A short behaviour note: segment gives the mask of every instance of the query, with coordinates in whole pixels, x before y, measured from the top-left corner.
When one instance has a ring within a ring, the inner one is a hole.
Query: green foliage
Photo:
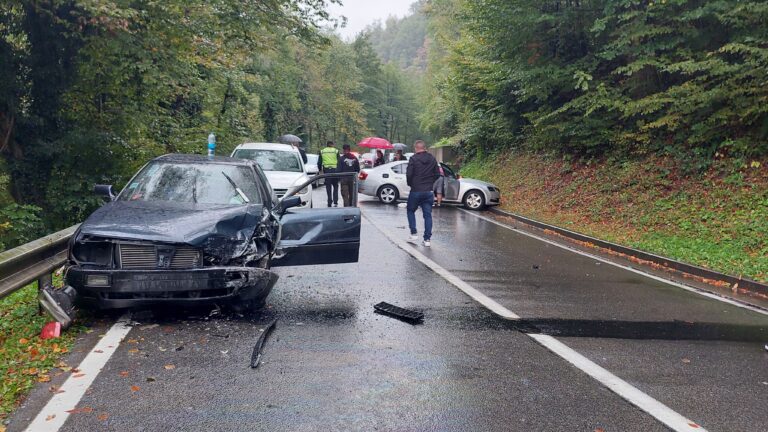
[[[469,152],[513,146],[593,157],[608,154],[646,154],[665,150],[676,154],[691,152],[709,159],[717,152],[750,157],[768,154],[768,87],[764,86],[768,61],[768,4],[761,1],[717,0],[673,0],[650,2],[638,0],[539,1],[527,0],[431,0],[425,9],[430,21],[430,102],[422,118],[425,125],[438,134],[463,140]]]
[[[9,249],[33,240],[43,235],[45,229],[41,219],[39,216],[40,208],[32,205],[21,205],[14,203],[0,209],[0,250]]]

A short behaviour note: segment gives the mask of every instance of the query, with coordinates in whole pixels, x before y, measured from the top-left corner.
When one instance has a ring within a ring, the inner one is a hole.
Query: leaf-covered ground
[[[507,154],[484,160],[477,160],[465,165],[461,172],[464,176],[489,180],[497,184],[503,192],[503,209],[600,238],[731,274],[768,282],[768,164],[755,161],[716,160],[708,169],[692,174],[684,174],[691,166],[684,166],[669,158],[654,157],[630,162],[576,163],[529,154]]]
[[[38,313],[37,286],[33,284],[10,295],[0,301],[0,380],[0,422],[4,421],[23,399],[29,390],[38,383],[49,383],[53,376],[69,372],[71,368],[60,359],[68,352],[81,328],[76,325],[63,332],[61,338],[42,340],[39,336],[43,325],[52,320],[50,316]],[[56,388],[52,386],[49,390],[56,392]],[[0,424],[0,430],[4,427]]]

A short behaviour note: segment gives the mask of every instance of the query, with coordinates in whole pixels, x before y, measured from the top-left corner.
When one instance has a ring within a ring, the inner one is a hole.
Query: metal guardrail
[[[664,267],[706,279],[727,282],[733,287],[753,293],[763,298],[768,297],[768,285],[760,282],[719,272],[636,249],[616,244],[563,228],[537,221],[520,215],[495,208],[491,208],[491,212],[514,219],[525,224],[544,230],[552,231],[564,237],[578,241],[590,243],[601,248],[660,265]]]
[[[37,280],[39,288],[52,282],[52,271],[64,264],[67,258],[67,245],[69,240],[79,226],[78,224],[7,251],[0,253],[0,299]]]

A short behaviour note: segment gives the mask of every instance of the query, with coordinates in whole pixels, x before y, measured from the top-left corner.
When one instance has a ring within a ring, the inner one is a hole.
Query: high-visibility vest
[[[324,147],[321,151],[322,164],[324,168],[331,168],[336,169],[338,162],[339,154],[339,150],[334,147]]]

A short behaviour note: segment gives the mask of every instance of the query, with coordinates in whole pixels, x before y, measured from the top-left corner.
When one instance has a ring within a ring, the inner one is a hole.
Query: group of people
[[[341,154],[333,141],[327,141],[326,147],[321,150],[318,160],[318,168],[321,173],[356,173],[360,172],[360,166],[359,161],[356,156],[352,153],[350,145],[344,144],[342,148],[343,152]],[[341,186],[341,193],[344,207],[348,207],[353,206],[353,199],[355,183],[354,177],[344,177],[340,182],[337,178],[326,179],[325,184],[327,196],[327,203],[328,207],[338,207],[339,189],[339,183]]]
[[[424,219],[423,246],[431,247],[431,240],[433,223],[432,216],[432,208],[435,203],[435,197],[438,196],[438,206],[443,192],[442,174],[440,166],[434,156],[427,152],[427,147],[424,141],[419,140],[414,143],[415,154],[409,159],[406,174],[407,183],[410,188],[407,204],[407,217],[410,231],[409,242],[416,243],[419,238],[416,224],[415,211],[421,207]],[[328,141],[325,148],[321,149],[318,164],[319,170],[324,173],[360,173],[360,163],[347,144],[343,145],[341,154],[333,141]],[[352,176],[341,179],[327,179],[325,183],[328,207],[338,207],[339,183],[344,207],[353,206],[353,198],[355,182]],[[379,149],[373,166],[385,164],[384,155]],[[402,151],[398,151],[395,156],[395,160],[407,160]]]

